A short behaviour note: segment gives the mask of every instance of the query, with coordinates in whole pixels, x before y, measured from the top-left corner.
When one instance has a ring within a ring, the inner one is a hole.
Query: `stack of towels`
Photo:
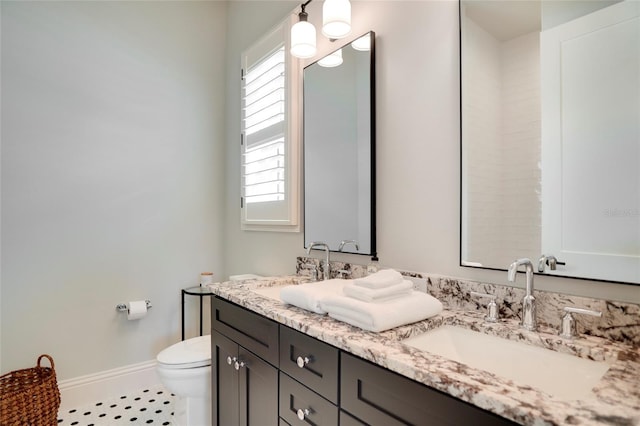
[[[321,314],[327,313],[334,319],[371,331],[378,332],[425,319],[436,315],[442,311],[442,303],[426,293],[413,290],[413,282],[404,279],[400,273],[391,269],[385,269],[363,278],[352,280],[337,279],[286,287],[281,290],[281,299],[287,303]]]

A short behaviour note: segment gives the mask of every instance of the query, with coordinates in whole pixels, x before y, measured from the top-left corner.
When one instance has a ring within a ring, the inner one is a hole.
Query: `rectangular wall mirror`
[[[460,4],[461,40],[461,103],[462,125],[461,150],[461,265],[505,270],[515,258],[530,257],[539,273],[562,276],[640,284],[640,1],[504,1],[462,0]]]
[[[369,32],[322,59],[306,67],[303,74],[304,114],[304,242],[306,248],[310,243],[320,241],[326,243],[332,251],[337,251],[376,256],[375,225],[375,33]],[[332,59],[338,61],[341,54],[341,62],[338,66],[331,63]]]

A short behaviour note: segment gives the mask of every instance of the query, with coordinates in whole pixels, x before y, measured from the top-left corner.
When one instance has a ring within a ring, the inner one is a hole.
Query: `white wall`
[[[222,271],[224,253],[222,244],[224,168],[224,56],[226,4],[222,2],[2,2],[2,311],[2,372],[33,365],[41,352],[54,356],[59,380],[153,359],[159,350],[180,339],[180,288],[197,283],[201,270]],[[145,319],[130,323],[114,307],[119,302],[149,298],[154,305]],[[195,332],[195,300],[189,300],[190,332]]]
[[[369,30],[376,31],[377,81],[377,155],[378,251],[381,264],[408,270],[431,272],[507,285],[506,272],[459,267],[459,215],[460,155],[458,3],[454,1],[390,2],[354,1],[352,5],[354,37]],[[228,210],[227,223],[228,273],[254,272],[265,274],[293,273],[296,256],[304,254],[302,234],[239,232],[238,209],[239,192],[237,141],[239,137],[237,97],[239,80],[234,70],[228,77],[228,134]],[[266,10],[287,12],[286,5],[255,2],[233,2],[230,6],[228,61],[237,63],[241,47],[270,26],[266,23],[258,26],[248,15],[267,17]],[[637,286],[614,284],[583,280],[536,277],[536,288],[568,293],[640,303],[640,292]],[[319,28],[321,3],[312,2],[307,9],[311,21]],[[367,257],[332,254],[332,258],[367,264]],[[319,35],[319,56],[334,49],[328,41]],[[274,25],[280,15],[274,13]],[[241,20],[248,25],[240,26]]]

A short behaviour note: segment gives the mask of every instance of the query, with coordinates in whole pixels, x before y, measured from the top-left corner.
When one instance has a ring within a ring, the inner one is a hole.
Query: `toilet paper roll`
[[[127,320],[135,320],[143,318],[147,313],[147,308],[146,301],[142,300],[143,301],[132,301],[128,303]]]

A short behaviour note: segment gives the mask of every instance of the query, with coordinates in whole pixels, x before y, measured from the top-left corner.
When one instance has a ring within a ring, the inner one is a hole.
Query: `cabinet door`
[[[278,339],[279,335],[277,323],[244,308],[216,297],[212,301],[211,307],[212,311],[211,320],[213,329],[223,334],[241,346],[248,349],[268,362],[277,367],[278,365]]]
[[[238,351],[239,373],[239,392],[240,414],[239,425],[244,426],[277,426],[279,422],[278,415],[278,370],[251,352],[240,346]],[[227,424],[221,423],[221,426]]]
[[[345,353],[341,353],[341,407],[367,424],[388,426],[397,425],[417,425],[448,426],[471,425],[478,426],[511,425],[515,424],[508,420],[416,382],[373,364]]]
[[[238,356],[238,345],[234,342],[215,331],[212,331],[212,417],[214,424],[222,426],[239,424],[239,396],[238,381],[239,373],[235,369],[233,365]],[[227,363],[230,359],[231,364]]]

